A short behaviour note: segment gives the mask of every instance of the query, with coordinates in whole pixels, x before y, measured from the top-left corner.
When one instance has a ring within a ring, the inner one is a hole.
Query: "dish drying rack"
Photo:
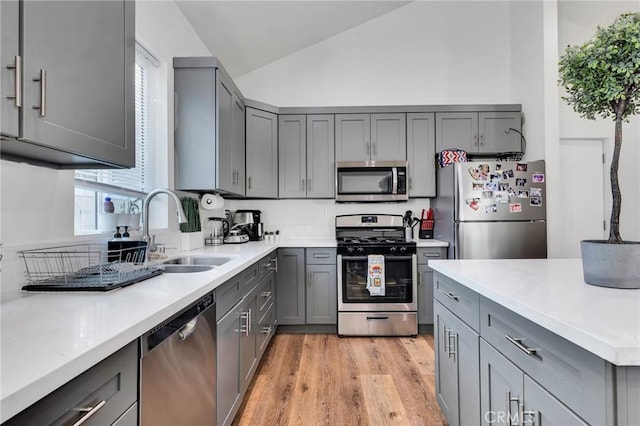
[[[18,252],[25,264],[25,276],[28,284],[21,289],[29,291],[107,291],[135,283],[152,277],[161,274],[164,268],[156,263],[145,263],[145,258],[147,246],[146,242],[131,241],[127,244],[116,249],[108,249],[107,244],[86,244],[62,246],[42,249],[26,250]]]

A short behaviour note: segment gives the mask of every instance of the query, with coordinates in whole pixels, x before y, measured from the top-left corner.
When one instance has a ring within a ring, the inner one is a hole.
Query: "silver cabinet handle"
[[[378,143],[374,142],[372,144],[372,155],[377,155],[377,144]]]
[[[241,324],[240,333],[244,333],[247,337],[249,334],[249,313],[247,312],[242,312],[240,316],[241,321],[244,321],[244,324]]]
[[[312,190],[311,179],[312,178],[307,178],[307,190],[310,191]]]
[[[458,339],[458,334],[456,333],[449,333],[449,349],[447,354],[450,359],[453,355],[454,363],[456,359],[456,358]]]
[[[5,68],[15,70],[15,78],[14,80],[15,96],[7,96],[7,99],[14,99],[14,105],[19,108],[22,107],[22,59],[19,55],[14,57],[14,65],[9,65]]]
[[[482,145],[480,146],[484,145],[483,138],[483,134],[481,134],[480,137],[480,141],[479,145]]]
[[[508,335],[505,335],[505,338],[513,344],[519,349],[525,353],[530,356],[533,356],[537,354],[537,352],[541,349],[537,348],[530,348],[525,346],[522,342],[525,338],[514,338]]]
[[[448,354],[449,352],[449,346],[448,348],[449,340],[449,335],[451,330],[443,326],[444,336],[444,343],[443,352]]]
[[[303,178],[301,180],[301,187],[302,187],[301,189],[304,193],[306,190],[306,180],[307,179]]]
[[[413,185],[412,184],[412,179],[413,178],[409,177],[409,189],[412,189]]]
[[[456,301],[457,302],[459,301],[459,297],[455,295],[455,294],[451,292],[447,292],[443,290],[440,291],[446,296],[452,300]]]
[[[518,410],[521,405],[519,397],[512,397],[511,393],[508,389],[506,392],[506,418],[508,426],[520,426],[521,419],[520,415],[516,420],[516,424],[513,423],[513,417],[511,413],[511,406],[513,402],[517,403]]]
[[[272,329],[272,326],[267,326],[269,327],[263,327],[261,331],[266,334],[270,334]]]
[[[366,145],[366,155],[369,156],[371,155],[370,142],[367,142]]]
[[[272,259],[272,263],[273,263],[276,265],[272,268],[271,268],[274,272],[278,272],[278,259],[279,258],[275,257]]]
[[[261,291],[261,296],[267,298],[271,296],[272,292],[270,291],[263,291],[262,293]]]
[[[183,341],[189,337],[195,330],[195,328],[197,324],[197,317],[196,317],[183,326],[178,332],[178,336],[180,341]]]
[[[420,287],[423,287],[422,276],[422,274],[419,270],[418,275],[418,283]]]
[[[39,117],[46,117],[46,69],[40,69],[39,77],[33,79],[34,82],[40,82],[40,106],[33,106],[33,109],[39,109]]]
[[[330,257],[330,255],[328,254],[315,253],[313,256],[314,258],[319,259],[325,259]]]
[[[248,189],[251,189],[251,177],[248,177]]]
[[[106,404],[106,400],[103,400],[93,407],[83,408],[75,408],[72,410],[77,411],[86,411],[86,414],[81,418],[73,424],[73,426],[77,426],[81,425],[88,420],[98,411]]]
[[[310,288],[312,284],[312,274],[311,272],[307,272],[307,284]]]
[[[251,333],[252,325],[252,312],[251,307],[248,311],[248,331],[247,336],[250,331]]]

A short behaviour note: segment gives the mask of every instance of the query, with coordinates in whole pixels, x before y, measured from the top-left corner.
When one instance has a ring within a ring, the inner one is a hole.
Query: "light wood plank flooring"
[[[254,426],[271,425],[439,425],[445,424],[435,398],[434,353],[433,335],[420,335],[416,338],[372,338],[368,337],[340,338],[331,334],[277,334],[270,345],[248,391],[233,424]]]

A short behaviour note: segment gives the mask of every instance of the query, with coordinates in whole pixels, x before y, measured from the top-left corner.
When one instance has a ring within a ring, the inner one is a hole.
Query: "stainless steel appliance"
[[[249,241],[259,241],[263,239],[263,225],[261,221],[261,210],[238,210],[234,213],[233,220],[234,224],[232,228],[238,230],[242,233],[246,234],[249,238]]]
[[[190,425],[201,424],[214,425],[216,421],[216,318],[214,296],[211,292],[172,318],[156,327],[141,337],[142,356],[141,365],[140,418],[142,425]]]
[[[368,202],[391,201],[408,201],[407,173],[408,161],[349,161],[347,162],[336,162],[336,201],[343,202]]]
[[[416,336],[418,331],[417,318],[417,266],[416,243],[405,239],[405,233],[402,215],[386,215],[363,214],[336,216],[336,223],[338,283],[338,335],[359,335]],[[379,288],[372,288],[373,276],[375,270],[383,279]]]
[[[546,201],[545,170],[544,161],[522,162],[478,161],[458,163],[439,169],[437,179],[437,198],[430,200],[435,213],[434,238],[450,242],[448,258],[465,259],[532,258],[547,258],[546,215],[545,211]]]

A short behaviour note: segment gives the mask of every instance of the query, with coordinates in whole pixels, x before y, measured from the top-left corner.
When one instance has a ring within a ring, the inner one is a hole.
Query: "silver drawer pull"
[[[34,106],[33,105],[33,109],[39,110],[39,117],[46,117],[46,70],[40,68],[39,77],[33,79],[34,82],[40,82],[40,105]]]
[[[262,333],[266,334],[270,334],[272,329],[272,327],[270,326],[266,327],[263,327],[261,331],[262,331]]]
[[[455,294],[451,292],[447,292],[443,290],[441,290],[442,293],[449,298],[457,302],[458,300],[459,302],[459,297],[455,295]]]
[[[5,68],[10,69],[15,69],[15,82],[14,86],[15,90],[15,96],[7,96],[7,99],[14,99],[14,105],[19,108],[22,107],[22,60],[21,56],[14,56],[14,65],[10,65]]]
[[[514,338],[508,335],[505,335],[505,338],[521,350],[528,355],[532,356],[537,354],[537,352],[541,349],[537,348],[530,348],[525,346],[522,342],[525,339],[521,338]]]
[[[271,296],[272,292],[270,291],[263,291],[262,293],[261,291],[261,296],[267,298]]]
[[[74,426],[78,426],[82,424],[88,420],[98,411],[106,404],[106,400],[102,400],[102,401],[93,407],[83,408],[75,408],[74,411],[86,411],[86,414],[76,422],[72,425]]]
[[[317,253],[312,256],[315,258],[328,258],[331,256],[328,254],[317,254]]]

